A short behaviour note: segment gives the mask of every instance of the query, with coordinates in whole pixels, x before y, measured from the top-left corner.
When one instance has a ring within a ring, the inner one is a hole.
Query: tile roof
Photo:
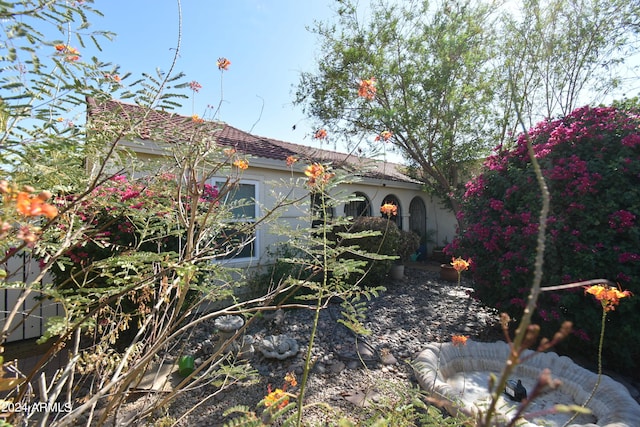
[[[115,100],[100,102],[93,98],[87,96],[87,114],[94,127],[101,124],[110,125],[116,122],[130,125],[133,132],[142,140],[177,142],[187,142],[192,135],[206,133],[216,138],[216,142],[222,147],[233,147],[238,151],[250,156],[282,161],[284,169],[286,157],[293,156],[304,160],[324,163],[328,162],[353,171],[361,176],[378,179],[414,183],[420,183],[401,172],[402,165],[359,157],[355,155],[301,145],[254,135],[231,126],[225,123],[208,121],[198,122],[191,117],[161,110],[149,110],[137,105]]]

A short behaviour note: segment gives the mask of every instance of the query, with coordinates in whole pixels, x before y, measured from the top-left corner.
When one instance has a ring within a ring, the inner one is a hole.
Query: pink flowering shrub
[[[548,220],[543,286],[554,285],[596,278],[610,279],[640,296],[640,118],[631,112],[613,108],[595,108],[583,107],[563,119],[544,121],[529,131],[534,150],[543,170],[551,195],[551,209]],[[475,297],[517,318],[522,312],[532,279],[541,196],[528,158],[525,136],[520,136],[514,148],[509,150],[498,149],[498,153],[487,160],[484,173],[467,185],[461,213],[464,228],[448,250],[458,255],[473,258],[472,270],[475,283]],[[583,288],[570,291],[544,292],[539,301],[536,320],[554,331],[564,319],[573,320],[576,329],[566,345],[595,356],[597,347],[601,307],[584,294]],[[633,298],[611,315],[607,333],[609,342],[625,344],[606,346],[605,359],[609,367],[638,370],[640,357],[640,331],[634,327],[640,320],[640,300]]]

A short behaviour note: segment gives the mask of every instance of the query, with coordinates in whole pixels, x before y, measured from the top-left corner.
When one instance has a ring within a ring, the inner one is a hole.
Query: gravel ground
[[[405,387],[418,387],[409,362],[430,342],[442,342],[450,340],[452,335],[465,335],[477,341],[494,341],[503,338],[499,329],[497,312],[482,306],[468,296],[470,289],[464,279],[461,284],[442,281],[437,272],[413,268],[407,268],[405,280],[386,284],[387,290],[377,298],[367,303],[368,310],[364,324],[372,332],[369,336],[357,336],[339,322],[341,308],[339,304],[332,304],[321,312],[318,332],[313,349],[314,366],[309,376],[305,402],[309,404],[327,403],[337,413],[357,422],[371,416],[371,408],[382,402],[393,407],[402,405]],[[267,387],[280,388],[287,372],[295,372],[299,383],[302,377],[302,369],[313,318],[313,311],[300,309],[265,317],[251,324],[246,333],[258,343],[266,336],[284,334],[296,340],[300,350],[292,357],[282,360],[266,358],[257,350],[249,354],[246,360],[249,366],[257,372],[252,383],[236,383],[218,394],[215,385],[208,384],[179,396],[165,413],[178,420],[178,426],[220,426],[231,418],[222,416],[225,410],[235,405],[246,405],[254,410],[257,404],[267,393]],[[309,425],[336,425],[335,419],[322,410],[319,404],[305,411],[304,418]],[[202,352],[203,343],[215,329],[211,322],[204,324],[193,336],[190,346],[197,358]],[[123,413],[133,414],[142,403],[141,399],[130,403]],[[291,393],[297,393],[298,389],[292,388]]]

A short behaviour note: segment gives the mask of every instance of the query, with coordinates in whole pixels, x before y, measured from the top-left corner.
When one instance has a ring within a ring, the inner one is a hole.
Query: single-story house
[[[290,188],[278,188],[278,183],[291,182],[292,177],[303,177],[305,167],[311,162],[344,166],[360,177],[358,181],[343,185],[342,191],[359,196],[359,201],[336,207],[334,214],[355,217],[359,215],[374,216],[381,215],[380,208],[384,203],[394,203],[399,210],[395,220],[400,229],[414,231],[423,236],[431,235],[434,240],[430,248],[447,240],[451,241],[455,232],[456,222],[452,213],[443,207],[439,199],[423,191],[422,184],[403,173],[403,166],[393,163],[369,159],[329,150],[314,148],[254,135],[224,123],[204,122],[165,111],[146,110],[136,105],[113,100],[100,103],[89,97],[86,102],[89,126],[110,126],[116,120],[125,126],[135,122],[136,137],[119,141],[118,146],[127,150],[143,161],[161,161],[167,157],[169,144],[188,141],[197,127],[199,134],[208,137],[221,147],[233,148],[249,159],[249,167],[242,173],[239,187],[243,199],[250,198],[258,202],[253,204],[253,218],[261,218],[260,206],[269,207],[275,203],[274,192],[290,191]],[[21,326],[13,332],[7,341],[16,341],[43,335],[46,318],[59,315],[62,309],[55,303],[39,305],[36,293],[21,306],[21,312],[25,319]],[[268,250],[275,242],[289,238],[273,233],[266,227],[258,227],[255,238],[250,247],[231,259],[225,260],[237,267],[248,267],[269,264]],[[6,268],[27,280],[37,269],[35,261],[17,255]],[[0,311],[7,313],[14,305],[21,291],[16,289],[7,289],[0,291]],[[294,226],[306,221],[295,208],[291,208],[278,217]],[[293,189],[295,197],[311,196],[308,187],[300,186]],[[286,162],[289,155],[301,159],[291,167]],[[32,311],[37,305],[37,312]],[[0,324],[4,316],[0,316]]]
[[[398,209],[398,214],[394,219],[400,229],[413,231],[423,236],[432,238],[431,247],[441,245],[443,241],[451,241],[455,233],[456,221],[451,211],[443,207],[440,199],[425,192],[421,183],[403,173],[402,165],[324,149],[315,148],[255,135],[235,128],[225,123],[206,121],[165,111],[147,110],[139,106],[115,100],[100,102],[92,98],[87,98],[87,121],[94,126],[116,120],[136,124],[135,138],[120,141],[119,145],[133,153],[141,160],[159,160],[168,154],[169,143],[188,142],[192,134],[211,138],[219,147],[232,148],[249,158],[249,168],[243,171],[240,182],[242,198],[255,199],[253,215],[260,217],[260,206],[270,207],[275,201],[273,191],[286,190],[277,188],[278,184],[290,180],[292,176],[303,176],[304,167],[310,162],[329,163],[346,167],[361,178],[356,182],[346,184],[339,190],[355,194],[361,199],[336,208],[335,215],[356,216],[380,216],[380,207],[385,203],[394,203]],[[252,247],[229,261],[240,266],[249,266],[264,262],[267,249],[277,241],[287,237],[272,234],[266,229],[259,228]],[[278,217],[294,225],[300,221],[300,213],[293,208]],[[293,188],[295,198],[309,192],[307,187]],[[291,167],[287,163],[288,156],[294,156],[301,160]]]

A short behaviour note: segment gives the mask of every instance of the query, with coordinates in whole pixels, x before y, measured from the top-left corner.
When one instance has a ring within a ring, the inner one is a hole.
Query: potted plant
[[[409,231],[399,230],[399,234],[396,252],[396,255],[399,257],[392,268],[391,275],[393,279],[400,280],[404,277],[404,270],[405,264],[411,260],[411,256],[416,252],[420,245],[420,237],[416,233]]]

